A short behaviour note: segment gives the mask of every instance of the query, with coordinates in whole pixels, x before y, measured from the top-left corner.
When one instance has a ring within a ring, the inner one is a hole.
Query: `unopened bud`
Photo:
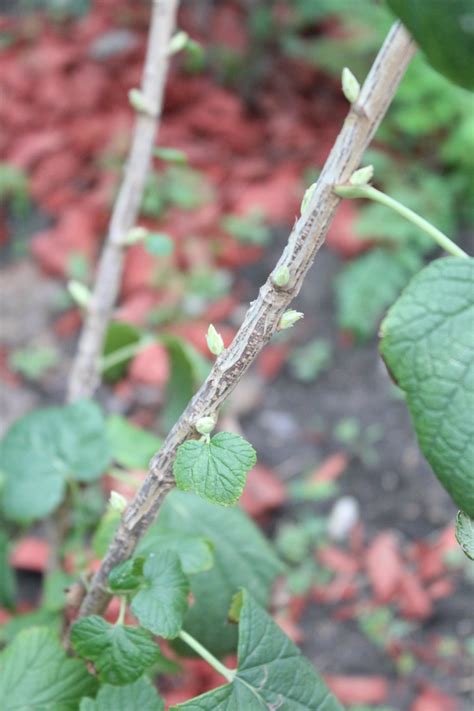
[[[75,303],[82,308],[86,309],[90,302],[92,294],[90,290],[87,286],[80,282],[75,280],[70,280],[67,285],[67,289],[70,295]]]
[[[145,96],[141,90],[136,88],[132,88],[128,93],[129,101],[134,110],[141,113],[145,113],[152,114],[154,113],[153,109],[150,105]]]
[[[279,287],[284,287],[289,283],[290,277],[290,272],[288,266],[279,266],[272,275],[272,280],[275,285]]]
[[[360,85],[358,81],[352,72],[346,66],[342,72],[342,90],[347,100],[352,104],[356,102],[359,96],[360,92]]]
[[[304,317],[304,314],[292,309],[287,311],[281,316],[278,328],[280,330],[284,330],[290,328],[297,322]]]
[[[305,192],[301,205],[301,214],[303,214],[311,199],[315,191],[317,183],[313,183]]]
[[[141,226],[133,226],[127,233],[123,241],[123,245],[130,246],[144,240],[148,236],[149,232],[145,227]]]
[[[189,36],[187,32],[183,31],[179,31],[171,38],[169,45],[169,54],[171,55],[176,53],[180,51],[185,48],[189,40]]]
[[[203,435],[209,435],[214,429],[216,425],[216,418],[209,416],[204,416],[197,421],[195,427],[198,432]]]
[[[109,505],[111,509],[121,514],[125,509],[127,505],[127,501],[125,497],[113,489],[110,494],[109,501]]]
[[[369,183],[373,177],[374,173],[374,169],[373,165],[369,165],[355,171],[351,176],[349,180],[349,183],[356,186],[365,185]]]
[[[221,335],[220,335],[212,324],[210,324],[207,332],[206,339],[207,345],[211,353],[218,356],[223,352],[224,348],[224,343]]]

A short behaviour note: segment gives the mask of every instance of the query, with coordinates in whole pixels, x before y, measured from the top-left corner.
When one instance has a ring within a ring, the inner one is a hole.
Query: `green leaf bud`
[[[352,104],[356,102],[359,96],[360,92],[360,85],[358,81],[354,75],[349,68],[345,67],[342,72],[342,90],[347,100]]]
[[[374,169],[373,165],[368,165],[357,170],[352,174],[349,180],[349,183],[356,186],[365,185],[369,183],[372,179],[374,174]]]
[[[67,285],[67,289],[70,295],[75,303],[82,308],[86,309],[89,305],[92,295],[90,289],[84,284],[78,281],[74,280],[70,280]]]
[[[216,421],[215,417],[209,416],[204,416],[197,421],[195,427],[198,432],[203,435],[209,435],[214,429],[216,425]]]
[[[290,277],[290,272],[288,267],[283,265],[277,268],[272,275],[272,280],[275,285],[279,287],[284,287],[289,283]]]
[[[183,31],[178,31],[171,39],[169,45],[169,54],[171,55],[179,52],[186,47],[189,40],[189,36],[187,32]]]
[[[125,509],[127,505],[127,501],[125,497],[113,489],[110,494],[109,501],[109,505],[111,509],[121,514],[122,514]]]
[[[301,319],[304,318],[304,314],[292,309],[287,311],[281,316],[278,328],[280,330],[284,330],[290,328],[297,322]]]
[[[132,88],[128,93],[129,102],[135,111],[142,113],[154,114],[153,108],[149,104],[145,96],[141,90],[136,88]]]
[[[212,324],[210,324],[207,332],[206,339],[207,345],[211,353],[218,356],[223,352],[224,348],[224,343],[221,335],[220,335]]]
[[[123,245],[130,246],[144,240],[148,236],[149,232],[145,227],[141,226],[133,226],[127,233],[123,241]]]

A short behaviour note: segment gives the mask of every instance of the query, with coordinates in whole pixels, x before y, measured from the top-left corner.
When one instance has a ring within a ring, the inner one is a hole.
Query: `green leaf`
[[[227,620],[229,606],[236,590],[244,586],[260,604],[266,605],[271,586],[275,578],[283,569],[272,548],[252,521],[239,508],[224,508],[209,503],[195,495],[174,490],[166,497],[157,522],[152,526],[145,539],[145,543],[162,534],[173,532],[177,535],[199,536],[211,541],[214,551],[214,565],[209,571],[192,575],[190,581],[194,601],[185,618],[184,628],[214,654],[220,656],[234,651],[237,638],[237,628]],[[173,645],[189,654],[189,648],[177,640]]]
[[[152,433],[142,429],[132,424],[124,417],[117,415],[112,415],[107,420],[107,431],[113,458],[117,463],[127,469],[147,469],[150,459],[160,448],[162,444],[162,440]]]
[[[151,683],[148,678],[142,677],[132,684],[124,686],[117,686],[105,685],[100,688],[96,698],[92,699],[86,698],[82,699],[80,706],[80,711],[164,711],[164,705],[155,688]]]
[[[208,443],[205,439],[199,440],[189,440],[183,443],[178,449],[173,469],[173,473],[178,488],[184,491],[192,491],[211,502],[218,503],[225,506],[233,504],[238,501],[244,489],[248,472],[256,464],[256,453],[252,446],[239,435],[225,432],[221,432],[212,437]]]
[[[126,626],[120,624],[112,625],[99,616],[94,615],[82,618],[73,624],[71,632],[71,642],[74,649],[79,656],[92,661],[102,682],[117,685],[128,684],[139,679],[147,669],[155,663],[161,655],[159,648],[145,629]]]
[[[157,257],[168,256],[174,251],[174,242],[167,234],[161,233],[152,233],[145,238],[144,242],[144,246],[147,252],[152,255]]]
[[[421,449],[439,479],[460,509],[474,518],[474,385],[474,259],[450,257],[434,261],[416,276],[390,310],[382,325],[380,350],[390,372],[400,388],[404,391]]]
[[[397,297],[410,278],[421,266],[421,261],[417,255],[406,251],[395,252],[379,248],[361,256],[346,266],[336,278],[337,315],[338,327],[352,331],[359,340],[367,340],[375,333],[379,321],[384,311]]]
[[[48,574],[44,580],[43,585],[43,602],[42,607],[47,610],[54,612],[62,610],[67,606],[66,596],[67,588],[77,581],[77,576],[71,575],[60,570],[58,570]]]
[[[109,356],[117,351],[140,341],[140,333],[136,327],[126,322],[112,322],[108,325],[103,348],[103,357]],[[131,356],[125,358],[118,363],[106,368],[102,373],[102,377],[109,382],[114,382],[120,379],[126,374],[128,366],[131,360]]]
[[[170,551],[157,555],[151,554],[146,561],[143,570],[146,588],[140,590],[132,600],[131,607],[133,613],[144,627],[157,635],[167,638],[172,638],[177,636],[182,627],[182,622],[188,606],[189,584],[180,564],[178,556]]]
[[[22,522],[41,518],[52,512],[63,499],[67,479],[88,482],[98,478],[109,464],[110,455],[103,416],[98,406],[92,401],[83,400],[65,407],[52,407],[35,411],[18,420],[8,431],[0,445],[0,455],[3,470],[6,476],[3,494],[3,510],[8,519]]]
[[[35,627],[46,627],[57,637],[59,637],[63,622],[62,616],[58,611],[53,612],[42,607],[27,613],[18,614],[14,616],[0,628],[0,641],[4,644],[9,644],[15,639],[20,632]]]
[[[51,348],[45,347],[30,348],[16,350],[9,356],[9,364],[12,369],[26,378],[33,380],[39,380],[46,371],[58,364],[59,358],[57,352]]]
[[[190,575],[202,572],[210,569],[213,564],[213,546],[211,542],[201,537],[184,535],[177,533],[169,533],[163,532],[147,539],[139,548],[139,552],[148,554],[153,552],[158,553],[168,550],[174,551],[179,557],[183,571],[186,575]]]
[[[125,561],[114,568],[110,571],[108,578],[109,587],[115,592],[134,590],[141,586],[144,580],[144,572],[143,572],[145,560],[144,556],[138,556],[130,560]]]
[[[215,690],[172,708],[190,711],[236,711],[241,708],[250,711],[274,709],[287,709],[293,711],[342,711],[341,705],[329,691],[320,676],[309,662],[263,609],[244,590],[243,595],[243,606],[240,613],[237,674],[232,682]]]
[[[164,410],[164,426],[168,431],[173,426],[193,395],[196,389],[207,376],[210,368],[209,364],[192,346],[181,339],[167,335],[161,339],[167,349],[170,361],[170,376],[166,389],[166,404]]]
[[[9,563],[9,540],[5,531],[0,530],[0,605],[9,608],[15,607],[16,589],[16,579],[15,574]]]
[[[424,52],[432,66],[452,81],[468,89],[474,89],[474,74],[472,70],[474,59],[474,11],[472,0],[439,0],[429,3],[424,0],[388,0],[388,4],[393,11],[404,23]]]
[[[456,529],[455,534],[458,542],[465,555],[472,560],[474,560],[474,520],[462,511],[459,511],[456,518]]]
[[[3,711],[17,711],[29,709],[37,709],[43,711],[75,711],[82,696],[95,693],[96,681],[88,672],[84,664],[77,659],[69,659],[53,633],[46,628],[35,627],[21,632],[0,656],[2,671],[0,679],[0,704]]]
[[[97,557],[102,558],[104,557],[120,522],[121,514],[110,507],[108,507],[99,522],[92,538],[92,547]]]

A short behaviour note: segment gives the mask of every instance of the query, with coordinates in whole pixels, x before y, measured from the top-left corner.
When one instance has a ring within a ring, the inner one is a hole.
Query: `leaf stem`
[[[120,605],[119,612],[115,625],[123,625],[125,617],[127,604],[127,596],[125,595],[120,597]]]
[[[469,255],[457,245],[446,235],[428,221],[398,201],[370,185],[353,186],[351,185],[337,185],[334,189],[335,193],[341,197],[348,198],[366,198],[390,208],[415,225],[427,234],[433,239],[447,252],[458,257],[468,257]]]
[[[138,341],[118,349],[108,355],[101,358],[99,365],[100,372],[103,372],[109,368],[118,364],[132,357],[138,353],[155,340],[148,337],[144,337]]]
[[[204,659],[206,662],[231,683],[235,678],[237,671],[230,669],[224,665],[215,657],[193,637],[188,633],[183,630],[180,630],[179,637]]]

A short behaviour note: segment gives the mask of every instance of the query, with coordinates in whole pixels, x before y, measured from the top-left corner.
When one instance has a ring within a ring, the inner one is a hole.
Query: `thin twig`
[[[194,432],[194,425],[201,416],[214,414],[233,390],[258,354],[276,331],[280,318],[300,289],[304,278],[325,238],[331,220],[340,201],[333,191],[334,185],[346,182],[359,164],[366,148],[385,114],[408,64],[415,51],[415,45],[403,26],[396,22],[389,33],[374,63],[363,87],[356,107],[352,107],[320,176],[307,208],[295,225],[277,267],[287,266],[291,281],[283,288],[276,287],[270,276],[260,289],[259,296],[251,305],[238,332],[230,346],[217,359],[208,377],[169,434],[159,452],[153,457],[147,478],[125,511],[117,532],[80,608],[80,616],[103,612],[109,600],[106,584],[109,571],[132,554],[138,542],[154,519],[166,495],[174,486],[172,467],[177,447]]]
[[[162,110],[164,88],[167,74],[170,38],[174,30],[178,0],[153,0],[151,19],[141,90],[148,111],[137,113],[132,141],[122,183],[114,207],[105,244],[98,268],[93,292],[68,385],[68,400],[73,401],[79,398],[91,396],[100,383],[100,361],[105,333],[119,290],[123,268],[124,250],[123,242],[127,233],[134,225],[138,215],[152,155],[155,137]]]

